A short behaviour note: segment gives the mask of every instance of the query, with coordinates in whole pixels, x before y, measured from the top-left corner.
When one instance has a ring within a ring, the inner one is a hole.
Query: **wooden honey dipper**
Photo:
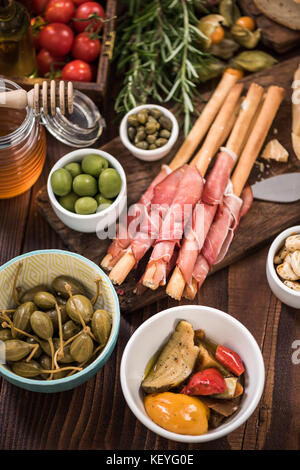
[[[60,81],[56,87],[57,82],[55,80],[51,80],[49,88],[47,81],[43,81],[42,86],[38,83],[35,84],[33,89],[27,92],[27,91],[23,89],[3,92],[0,92],[0,108],[24,109],[28,106],[34,109],[36,114],[40,113],[41,107],[46,116],[50,110],[52,116],[56,115],[56,108],[59,107],[62,114],[65,115],[66,109],[70,115],[73,111],[73,86],[72,82],[68,82]]]

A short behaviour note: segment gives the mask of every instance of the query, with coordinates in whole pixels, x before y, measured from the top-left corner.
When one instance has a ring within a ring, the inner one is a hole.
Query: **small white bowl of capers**
[[[139,106],[133,109],[126,114],[123,119],[120,126],[120,137],[125,147],[136,157],[145,161],[154,161],[163,158],[171,149],[177,140],[179,132],[178,122],[172,112],[161,106],[149,104]]]

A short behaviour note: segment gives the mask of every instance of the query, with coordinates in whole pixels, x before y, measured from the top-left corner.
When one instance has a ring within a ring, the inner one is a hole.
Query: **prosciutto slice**
[[[234,153],[224,148],[218,155],[215,164],[210,173],[205,184],[201,204],[197,204],[193,212],[192,222],[187,231],[178,257],[177,264],[187,284],[191,285],[193,270],[199,253],[200,253],[218,208],[222,203],[223,197],[236,157]]]
[[[125,224],[119,227],[118,234],[114,241],[111,244],[107,252],[112,255],[112,259],[110,262],[110,266],[113,267],[125,252],[126,248],[130,245],[131,239],[128,229],[132,222],[141,216],[143,209],[148,211],[152,200],[153,199],[155,186],[165,179],[167,175],[169,175],[171,171],[167,165],[163,165],[160,172],[152,182],[148,188],[143,194],[138,202],[131,207],[126,219]]]
[[[233,193],[231,181],[226,190],[223,201],[223,206],[219,208],[217,214],[206,238],[203,248],[196,261],[193,272],[193,278],[198,282],[198,288],[200,288],[206,278],[211,267],[216,264],[222,261],[226,254],[231,244],[238,225],[241,218],[247,213],[251,206],[253,198],[250,186],[244,190],[241,199]]]
[[[156,268],[153,278],[153,282],[155,286],[166,284],[167,266],[171,259],[174,252],[175,246],[180,244],[185,226],[191,217],[195,206],[201,197],[204,184],[203,179],[196,167],[189,166],[180,182],[180,184],[175,195],[172,203],[166,215],[149,261],[147,269],[154,263]]]
[[[188,164],[174,171],[154,187],[150,210],[144,212],[140,222],[140,228],[131,241],[130,248],[137,264],[147,251],[153,244],[157,238],[160,230],[161,224],[171,204],[179,186],[179,184],[188,168]]]

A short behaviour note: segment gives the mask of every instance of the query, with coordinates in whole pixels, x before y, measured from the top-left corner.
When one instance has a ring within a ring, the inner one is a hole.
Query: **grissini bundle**
[[[228,94],[238,79],[237,76],[227,72],[225,72],[216,89],[202,111],[200,116],[195,123],[187,138],[182,145],[171,162],[168,166],[164,165],[160,172],[140,199],[138,203],[134,214],[134,207],[131,211],[134,215],[128,216],[126,223],[121,226],[117,236],[110,246],[107,254],[101,262],[101,266],[106,269],[111,270],[123,255],[130,244],[131,238],[127,230],[130,223],[140,216],[140,211],[144,205],[147,210],[150,205],[153,197],[153,188],[167,176],[169,172],[177,169],[189,161],[194,151],[201,142],[223,104]]]
[[[201,199],[195,200],[194,195],[194,184],[191,179],[187,184],[185,189],[183,185],[178,188],[179,193],[175,195],[173,202],[168,211],[163,221],[143,278],[143,285],[152,289],[156,289],[161,285],[165,285],[166,281],[168,264],[174,252],[175,246],[179,244],[182,237],[186,222],[190,219],[194,206]],[[224,132],[227,123],[235,109],[236,105],[239,101],[243,88],[243,84],[236,84],[228,95],[218,116],[209,131],[201,149],[197,154],[191,164],[203,178],[211,160],[216,153],[220,145],[224,140]]]
[[[239,115],[233,128],[225,148],[218,154],[216,162],[209,175],[205,184],[201,204],[197,204],[193,212],[193,217],[189,228],[183,241],[177,260],[175,269],[168,284],[166,291],[168,295],[177,300],[181,299],[186,283],[191,284],[193,269],[217,210],[218,206],[222,203],[223,195],[225,190],[232,170],[242,149],[244,142],[253,119],[263,95],[263,88],[256,84],[252,83],[240,109]]]
[[[258,116],[255,122],[250,135],[232,177],[230,185],[224,198],[223,207],[219,209],[214,221],[210,228],[202,250],[197,259],[193,272],[193,281],[191,285],[187,285],[184,292],[184,298],[193,299],[206,278],[211,267],[223,259],[231,243],[240,219],[247,212],[251,205],[252,199],[252,193],[249,187],[244,190],[247,181],[253,166],[259,153],[285,94],[284,89],[276,86],[271,86],[268,90]]]

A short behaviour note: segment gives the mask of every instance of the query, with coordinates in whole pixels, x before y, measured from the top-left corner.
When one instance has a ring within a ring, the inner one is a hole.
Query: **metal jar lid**
[[[92,100],[88,96],[77,90],[74,90],[74,109],[72,114],[62,115],[58,107],[55,116],[41,114],[42,122],[50,133],[57,139],[63,143],[73,147],[90,147],[100,136],[105,126],[105,122],[98,109]]]

